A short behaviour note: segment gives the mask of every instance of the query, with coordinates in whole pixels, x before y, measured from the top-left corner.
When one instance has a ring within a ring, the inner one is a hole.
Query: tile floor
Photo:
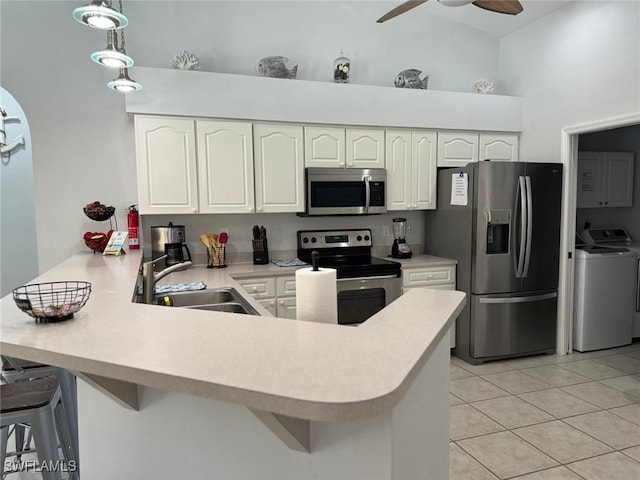
[[[516,479],[530,480],[640,480],[640,341],[628,346],[595,352],[539,356],[495,362],[474,366],[454,357],[450,359],[450,480]]]

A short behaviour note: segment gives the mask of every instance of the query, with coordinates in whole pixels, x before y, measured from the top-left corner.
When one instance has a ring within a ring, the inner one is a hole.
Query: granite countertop
[[[142,255],[132,250],[127,255],[112,257],[83,253],[75,255],[29,283],[65,280],[84,280],[92,283],[91,297],[82,310],[69,320],[57,323],[39,324],[18,309],[10,294],[1,299],[0,345],[2,354],[58,366],[96,378],[186,393],[244,405],[250,408],[310,420],[348,420],[366,417],[388,410],[399,401],[463,307],[466,295],[461,292],[424,289],[411,290],[358,328],[275,318],[245,291],[232,277],[286,274],[294,274],[295,267],[233,265],[225,269],[209,269],[197,266],[165,277],[161,283],[182,283],[202,281],[210,288],[235,287],[262,316],[257,316],[164,307],[131,303]]]

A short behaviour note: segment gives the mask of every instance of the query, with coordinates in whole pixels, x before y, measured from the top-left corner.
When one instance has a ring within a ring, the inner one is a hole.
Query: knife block
[[[268,252],[267,239],[263,238],[264,239],[256,239],[252,240],[253,250],[253,264],[259,265],[268,264],[269,262],[269,256]]]

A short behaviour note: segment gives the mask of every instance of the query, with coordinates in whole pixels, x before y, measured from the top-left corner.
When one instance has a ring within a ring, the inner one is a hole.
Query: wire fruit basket
[[[16,304],[21,310],[36,319],[36,323],[44,323],[62,321],[72,318],[75,312],[79,311],[85,304],[89,298],[91,290],[91,283],[82,281],[62,281],[45,283],[24,285],[13,290],[13,297]]]

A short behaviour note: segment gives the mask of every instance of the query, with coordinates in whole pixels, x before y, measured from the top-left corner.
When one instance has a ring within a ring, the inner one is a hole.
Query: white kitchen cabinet
[[[577,208],[629,207],[633,205],[633,184],[634,154],[630,152],[578,152],[578,183]]]
[[[268,124],[253,124],[255,159],[255,192],[256,212],[261,213],[288,212],[299,212],[304,211],[304,140],[303,127],[296,125]]]
[[[141,214],[163,214],[196,213],[198,209],[196,147],[195,125],[193,120],[184,118],[158,117],[137,115],[134,120],[135,132],[138,198],[138,207]]]
[[[518,161],[519,157],[519,137],[515,134],[497,134],[479,133],[479,161],[487,160],[504,161]]]
[[[196,120],[198,161],[199,213],[250,213],[254,211],[254,185],[252,127],[251,123],[210,120]]]
[[[413,288],[427,288],[447,290],[456,290],[456,268],[454,264],[449,266],[420,267],[408,268],[402,267],[403,289],[403,294]],[[450,347],[455,348],[455,320],[450,330]]]
[[[464,166],[469,163],[478,161],[479,143],[479,136],[477,132],[438,132],[437,163],[437,167],[453,167]]]
[[[383,129],[362,128],[346,128],[346,166],[360,168],[384,168],[385,159],[384,158],[384,136],[385,134]]]
[[[305,131],[305,167],[352,168],[384,168],[384,149],[385,133],[384,129],[374,128],[342,127],[327,126],[306,126]]]
[[[438,132],[438,154],[437,167],[461,167],[469,163],[487,160],[506,161],[518,161],[519,144],[518,135],[514,134],[467,132]]]
[[[346,156],[345,141],[346,134],[344,128],[339,127],[321,126],[305,126],[304,131],[305,134],[304,143],[305,154],[304,159],[306,167],[312,167],[341,168],[345,166],[345,154]]]
[[[387,207],[388,211],[399,210],[417,210],[436,209],[436,162],[437,136],[436,132],[416,130],[385,130],[385,164],[387,171]]]
[[[245,290],[273,315],[280,318],[296,319],[296,301],[295,276],[286,276],[241,278],[235,279]]]

